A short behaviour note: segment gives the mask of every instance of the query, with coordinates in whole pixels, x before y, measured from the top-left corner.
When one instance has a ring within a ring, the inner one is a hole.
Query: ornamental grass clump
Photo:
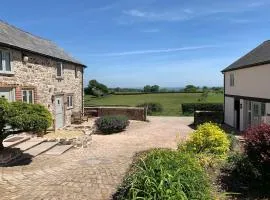
[[[171,199],[178,199],[187,200],[194,199],[209,200],[213,199],[211,192],[209,180],[204,170],[193,156],[188,153],[164,149],[157,149],[149,152],[138,160],[133,166],[130,174],[128,174],[118,192],[114,195],[114,199],[158,199],[162,200]]]
[[[226,158],[228,153],[230,149],[230,142],[225,132],[217,125],[213,123],[205,123],[203,124],[198,126],[197,130],[195,130],[192,134],[190,138],[186,143],[182,144],[179,145],[179,150],[182,150],[195,153],[196,154],[207,154],[215,156],[215,157],[223,159]]]

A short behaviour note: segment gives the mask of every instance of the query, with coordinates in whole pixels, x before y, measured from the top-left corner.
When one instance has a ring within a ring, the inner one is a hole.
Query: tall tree
[[[146,85],[145,87],[144,85],[144,92],[151,92],[151,86],[150,85]]]

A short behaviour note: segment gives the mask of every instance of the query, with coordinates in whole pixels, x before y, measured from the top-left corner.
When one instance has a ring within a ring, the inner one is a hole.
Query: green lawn
[[[201,94],[185,93],[159,93],[157,94],[150,94],[128,95],[111,95],[106,97],[96,98],[92,96],[88,95],[85,96],[85,106],[135,106],[141,103],[148,102],[158,102],[163,105],[164,111],[157,115],[172,116],[179,116],[181,112],[181,103],[191,103],[198,102],[198,98],[199,98]],[[212,93],[208,95],[207,102],[219,103],[223,103],[223,94],[216,94]]]

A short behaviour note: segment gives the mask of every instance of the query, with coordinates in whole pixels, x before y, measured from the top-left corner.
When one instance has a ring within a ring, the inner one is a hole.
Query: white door
[[[55,99],[55,127],[56,129],[61,128],[64,126],[64,112],[63,97],[61,96],[57,96]]]
[[[4,98],[8,100],[10,102],[14,101],[14,94],[13,89],[5,88],[0,88],[0,98]]]

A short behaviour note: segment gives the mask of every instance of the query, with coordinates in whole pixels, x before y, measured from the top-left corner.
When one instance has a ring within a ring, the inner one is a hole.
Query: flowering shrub
[[[206,154],[212,154],[216,156],[221,158],[225,158],[226,157],[228,152],[229,152],[230,144],[229,140],[225,132],[217,125],[213,123],[205,123],[203,124],[198,126],[198,129],[193,132],[190,138],[186,143],[182,145],[180,143],[179,148],[181,150],[185,150],[199,154],[201,153]]]
[[[248,129],[244,134],[245,142],[245,151],[248,157],[252,163],[261,168],[263,174],[267,172],[270,177],[270,125],[264,124],[260,125],[260,126]]]
[[[115,133],[123,131],[129,124],[129,121],[127,117],[125,116],[103,116],[105,117],[101,117],[95,121],[95,125],[97,126],[98,130],[100,130],[102,133],[107,134]]]

